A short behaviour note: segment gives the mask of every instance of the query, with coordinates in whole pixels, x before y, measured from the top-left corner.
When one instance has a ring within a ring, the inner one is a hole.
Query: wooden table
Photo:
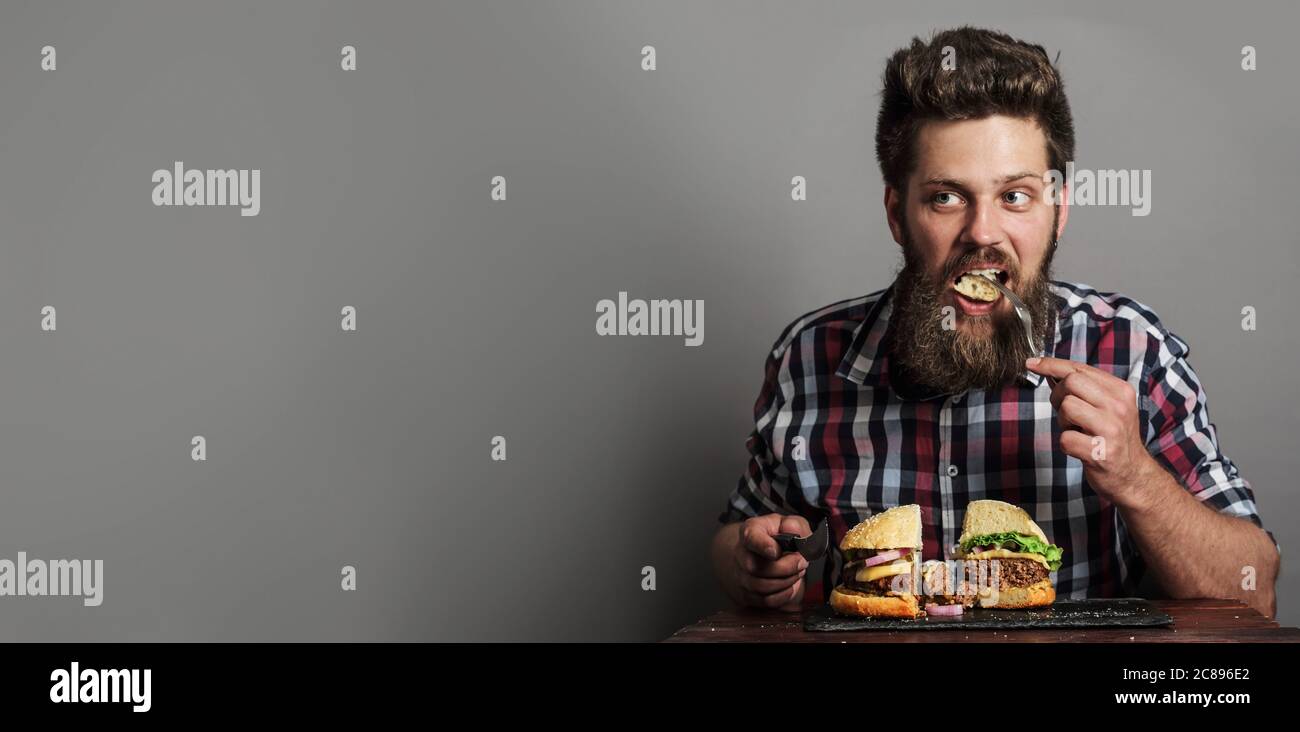
[[[1173,618],[1173,626],[1143,628],[1008,630],[971,632],[960,630],[829,632],[807,632],[803,630],[801,614],[753,610],[723,610],[675,632],[666,642],[760,642],[949,643],[965,641],[981,642],[1042,643],[1127,643],[1139,642],[1200,643],[1209,642],[1300,643],[1300,629],[1280,626],[1244,604],[1227,600],[1198,599],[1194,600],[1152,600],[1154,604]]]

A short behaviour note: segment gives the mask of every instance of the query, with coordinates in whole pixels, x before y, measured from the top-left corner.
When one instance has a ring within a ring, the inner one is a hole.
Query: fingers
[[[1063,379],[1071,373],[1086,371],[1094,368],[1088,365],[1073,361],[1051,357],[1034,357],[1027,360],[1025,366],[1031,371],[1058,379]]]
[[[793,611],[797,611],[804,592],[804,583],[801,577],[797,582],[783,590],[772,594],[762,595],[750,593],[747,598],[751,606]]]
[[[743,575],[741,585],[746,590],[756,595],[765,596],[782,592],[803,579],[804,574],[802,571],[792,576],[777,578],[766,578],[749,575]]]
[[[1086,464],[1092,463],[1092,455],[1093,445],[1091,436],[1075,431],[1066,431],[1061,434],[1060,441],[1061,449],[1064,453],[1081,461]]]
[[[800,612],[805,588],[802,578],[796,585],[791,588],[789,599],[784,604],[777,606],[777,609],[787,612]]]
[[[1069,395],[1073,395],[1094,406],[1102,406],[1108,403],[1110,396],[1102,386],[1090,375],[1083,372],[1073,372],[1060,381],[1053,389],[1050,400],[1054,408],[1059,411],[1064,398]]]
[[[1052,389],[1050,401],[1056,411],[1062,430],[1076,429],[1090,435],[1119,440],[1118,427],[1131,424],[1137,417],[1137,393],[1130,383],[1101,370],[1089,367],[1069,371]],[[1060,359],[1056,362],[1069,363]]]
[[[1070,390],[1096,406],[1103,406],[1107,400],[1112,400],[1121,406],[1130,403],[1136,404],[1136,393],[1128,382],[1108,372],[1086,364],[1055,358],[1031,358],[1026,361],[1026,366],[1031,370],[1045,375],[1054,380],[1053,386],[1054,406],[1058,403],[1061,397],[1056,394],[1057,388],[1066,381],[1072,382],[1075,386]],[[1091,390],[1091,396],[1084,393],[1084,389]],[[1036,361],[1034,366],[1029,365]]]
[[[812,533],[809,523],[802,515],[782,515],[773,513],[751,518],[746,521],[741,530],[741,544],[750,551],[766,559],[775,560],[782,554],[773,534],[786,533],[805,538]]]
[[[796,575],[808,566],[807,560],[801,555],[797,553],[789,553],[775,561],[766,560],[748,551],[739,551],[736,556],[737,564],[743,573],[757,577],[778,578]]]
[[[1063,430],[1067,430],[1077,428],[1088,435],[1100,435],[1105,433],[1107,429],[1107,423],[1106,416],[1098,409],[1073,394],[1065,395],[1058,411],[1058,417]]]
[[[782,554],[772,535],[779,533],[787,533],[799,536],[807,536],[812,532],[808,522],[803,516],[793,515],[768,514],[747,520],[741,529],[739,542],[734,556],[741,590],[749,606],[797,610],[803,593],[804,579],[809,562],[797,552]]]
[[[751,552],[769,560],[775,560],[781,555],[778,545],[772,536],[780,531],[782,517],[778,514],[768,514],[747,519],[741,529],[741,546]]]

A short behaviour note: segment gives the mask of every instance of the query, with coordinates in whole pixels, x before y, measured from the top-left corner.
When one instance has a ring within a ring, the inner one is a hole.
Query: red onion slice
[[[925,606],[925,610],[927,614],[937,616],[957,616],[962,615],[964,610],[963,606],[959,604],[947,605],[941,605],[930,603]]]
[[[891,550],[883,552],[865,560],[863,564],[864,567],[870,567],[878,565],[901,558],[906,553],[912,551],[910,550]]]

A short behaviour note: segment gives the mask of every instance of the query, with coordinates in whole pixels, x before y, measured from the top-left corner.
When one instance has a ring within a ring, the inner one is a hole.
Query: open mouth
[[[993,302],[1001,298],[1001,292],[987,281],[993,277],[1004,286],[1010,277],[1007,272],[999,268],[981,268],[968,270],[953,279],[953,288],[958,293],[972,300],[980,302]]]

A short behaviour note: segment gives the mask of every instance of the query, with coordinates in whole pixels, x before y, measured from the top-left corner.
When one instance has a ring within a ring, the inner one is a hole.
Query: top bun
[[[919,549],[923,546],[920,508],[915,503],[892,508],[872,516],[847,532],[840,544],[841,551],[853,549],[879,549],[908,548]]]
[[[1012,504],[995,500],[976,500],[968,504],[963,524],[963,531],[957,543],[963,544],[967,539],[983,535],[1010,532],[1034,536],[1046,543],[1050,543],[1041,529],[1023,509]]]

